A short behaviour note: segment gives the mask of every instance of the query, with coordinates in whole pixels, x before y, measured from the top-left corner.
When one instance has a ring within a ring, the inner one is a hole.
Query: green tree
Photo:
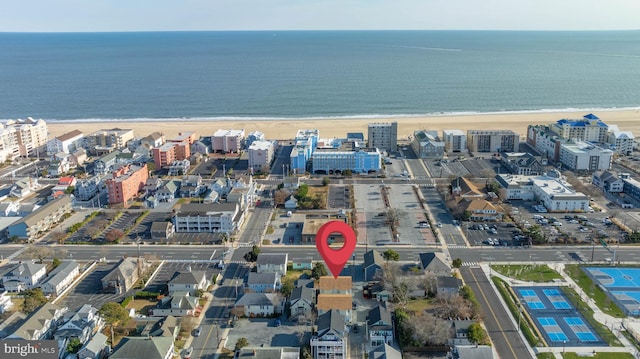
[[[312,272],[312,277],[317,280],[321,277],[324,276],[328,275],[328,273],[324,264],[320,262],[316,262],[313,267]]]
[[[154,161],[150,161],[145,164],[147,164],[147,168],[150,174],[156,170],[156,167]]]
[[[488,181],[487,180],[486,187],[487,192],[491,192],[498,193],[500,186],[496,180],[492,179]]]
[[[99,313],[106,323],[114,326],[125,323],[129,318],[128,311],[124,308],[117,302],[108,302],[103,305],[99,311]]]
[[[488,338],[487,334],[482,326],[478,323],[474,323],[469,326],[467,335],[470,342],[477,344],[485,344],[488,342]]]
[[[54,257],[52,261],[52,265],[53,269],[57,268],[61,263],[60,259],[59,259],[56,257]]]
[[[238,350],[249,345],[247,338],[242,337],[238,339],[235,345],[235,350]]]
[[[79,352],[78,351],[82,348],[83,345],[79,338],[74,337],[70,339],[66,347],[66,352],[74,354]]]
[[[343,175],[347,177],[351,177],[353,174],[352,170],[351,169],[347,169],[343,171]]]
[[[286,278],[282,283],[280,290],[280,291],[284,297],[289,297],[291,294],[294,288],[294,282],[292,278]]]
[[[75,187],[73,186],[68,186],[65,190],[65,194],[72,194],[74,193]]]
[[[296,197],[299,200],[307,197],[309,189],[309,186],[306,184],[301,184],[297,190]]]
[[[330,177],[323,177],[322,181],[322,185],[324,186],[328,186],[331,182],[329,178]]]
[[[23,291],[22,294],[24,301],[23,300],[21,311],[26,314],[30,314],[38,308],[46,303],[47,303],[47,299],[44,294],[41,288],[36,288]]]
[[[383,258],[388,261],[399,261],[400,259],[400,254],[397,252],[391,249],[388,249],[382,253]]]
[[[248,262],[256,262],[258,257],[260,253],[260,248],[256,245],[255,244],[252,248],[252,250],[244,255],[244,259]]]
[[[452,262],[452,266],[455,268],[460,268],[462,265],[462,260],[459,258],[455,258]]]

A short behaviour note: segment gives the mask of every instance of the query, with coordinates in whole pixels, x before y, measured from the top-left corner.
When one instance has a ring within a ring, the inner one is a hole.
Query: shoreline
[[[368,116],[280,118],[261,117],[255,118],[226,117],[216,118],[163,118],[111,119],[46,120],[52,138],[76,129],[88,134],[101,129],[118,127],[123,128],[132,128],[136,137],[143,137],[155,131],[163,132],[168,140],[182,131],[191,131],[200,136],[212,135],[217,129],[244,129],[247,134],[254,131],[262,131],[268,139],[294,138],[297,129],[319,129],[321,138],[345,137],[346,132],[362,132],[366,135],[368,123],[387,122],[398,122],[398,139],[412,135],[414,130],[425,129],[429,130],[458,129],[465,131],[476,129],[496,130],[501,129],[511,129],[525,137],[528,124],[548,124],[564,118],[579,119],[592,112],[608,125],[618,125],[620,130],[640,133],[640,107],[620,109],[601,109],[551,110],[473,113],[469,112],[420,115],[374,115]]]

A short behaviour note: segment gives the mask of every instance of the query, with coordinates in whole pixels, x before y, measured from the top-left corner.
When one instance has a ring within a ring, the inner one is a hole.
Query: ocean
[[[640,106],[640,31],[562,32],[449,31],[262,31],[258,32],[149,32],[127,33],[0,33],[0,119],[35,117],[53,121],[123,119],[253,119],[342,117],[347,118],[394,117],[457,113],[636,108]]]

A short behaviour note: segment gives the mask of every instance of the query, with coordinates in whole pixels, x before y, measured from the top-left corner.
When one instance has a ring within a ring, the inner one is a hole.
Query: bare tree
[[[426,313],[420,316],[410,316],[407,324],[410,326],[414,341],[415,340],[423,345],[441,345],[446,344],[449,337],[450,329],[451,328],[448,322],[429,313]]]
[[[473,317],[473,308],[470,302],[457,293],[454,294],[446,293],[444,294],[438,294],[436,298],[436,305],[437,303],[436,312],[442,318],[469,318]]]
[[[24,252],[25,255],[30,258],[37,258],[40,264],[41,263],[42,263],[44,259],[53,257],[54,251],[49,247],[39,246],[29,245]]]
[[[108,230],[105,234],[105,239],[110,242],[114,242],[123,238],[124,234],[122,230],[115,228]]]
[[[185,316],[181,318],[180,323],[180,330],[186,333],[191,333],[196,327],[197,322],[195,317],[193,316]]]
[[[60,244],[64,244],[64,241],[67,235],[66,233],[59,229],[55,229],[57,230],[52,231],[50,235],[49,235],[51,239],[52,240]]]
[[[422,284],[424,287],[427,296],[435,296],[437,291],[437,279],[436,275],[432,272],[425,272],[424,275]]]

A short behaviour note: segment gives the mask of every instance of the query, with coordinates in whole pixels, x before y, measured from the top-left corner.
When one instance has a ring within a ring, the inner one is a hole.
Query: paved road
[[[466,284],[472,289],[484,311],[484,323],[496,349],[501,359],[519,359],[532,357],[528,350],[528,346],[524,343],[519,334],[517,329],[506,310],[502,305],[498,296],[491,286],[489,280],[480,267],[466,267],[461,269],[462,276]]]

